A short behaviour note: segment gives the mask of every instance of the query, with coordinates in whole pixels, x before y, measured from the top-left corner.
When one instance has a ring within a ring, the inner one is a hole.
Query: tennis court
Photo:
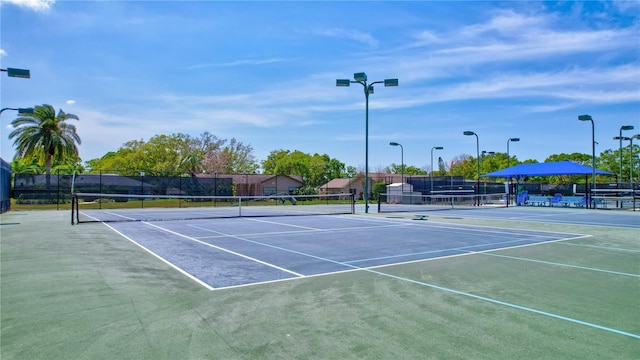
[[[69,225],[67,212],[11,212],[2,216],[2,358],[364,358],[502,359],[525,358],[550,359],[637,359],[640,352],[640,214],[576,209],[500,208],[468,211],[446,210],[428,213],[362,214],[360,206],[354,215],[279,216],[275,214],[230,218],[146,221],[139,219],[139,209],[106,210],[135,220]]]

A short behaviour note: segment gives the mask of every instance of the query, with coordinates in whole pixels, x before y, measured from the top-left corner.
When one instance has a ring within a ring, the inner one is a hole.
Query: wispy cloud
[[[57,1],[55,0],[2,0],[2,2],[13,4],[22,7],[31,9],[37,11],[45,11],[50,9],[52,5]]]
[[[313,34],[330,37],[346,39],[356,41],[364,44],[372,48],[377,48],[379,41],[374,37],[371,34],[352,29],[336,28],[331,28],[313,32],[315,33]]]
[[[251,66],[269,64],[282,62],[289,61],[289,60],[281,58],[269,58],[265,59],[246,59],[233,61],[229,62],[211,63],[198,64],[187,67],[188,70],[203,68],[214,67],[224,67],[247,66]]]

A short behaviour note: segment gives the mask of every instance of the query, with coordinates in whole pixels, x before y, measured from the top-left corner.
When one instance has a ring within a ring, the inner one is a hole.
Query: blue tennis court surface
[[[227,219],[113,223],[108,225],[121,234],[207,288],[215,289],[284,280],[450,256],[458,256],[472,253],[574,238],[582,236],[577,234],[499,228],[349,215],[341,216],[319,216],[251,218],[231,218]]]
[[[413,212],[413,214],[438,216],[467,217],[487,219],[513,220],[522,221],[543,222],[601,226],[610,226],[624,228],[636,228],[640,229],[640,211],[591,209],[575,208],[525,207],[518,207],[476,208],[470,207],[465,210],[441,210],[435,211]],[[393,216],[393,213],[388,213],[387,216]]]

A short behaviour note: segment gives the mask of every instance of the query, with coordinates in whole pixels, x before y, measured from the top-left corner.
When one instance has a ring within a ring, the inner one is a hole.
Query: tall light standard
[[[507,141],[507,168],[511,167],[510,166],[510,150],[509,146],[510,142],[519,142],[521,138],[509,138]],[[509,177],[508,182],[508,186],[507,203],[507,207],[508,207],[512,192],[511,189],[512,191],[511,181],[512,177]]]
[[[485,154],[491,155],[495,155],[495,152],[493,151],[487,151],[483,150],[481,154],[482,156],[482,167],[484,170],[484,164]],[[486,186],[488,185],[486,184],[487,180],[486,177],[484,180],[484,192],[485,196],[487,194],[487,190]],[[487,171],[486,169],[483,171]]]
[[[578,116],[578,120],[583,121],[590,121],[592,126],[592,142],[591,140],[592,146],[592,188],[591,186],[592,192],[597,189],[596,188],[596,181],[595,150],[595,133],[594,122],[591,116],[584,114],[586,115],[582,115]],[[591,202],[587,200],[587,202],[588,207]],[[589,194],[589,192],[586,193]],[[589,196],[586,197],[589,198]]]
[[[374,84],[383,83],[385,87],[390,86],[398,86],[398,79],[386,79],[383,81],[376,81],[369,84],[367,82],[367,75],[363,72],[354,74],[354,80],[344,79],[336,79],[336,86],[341,87],[348,87],[352,83],[358,83],[364,86],[365,102],[365,197],[365,213],[368,213],[369,184],[368,165],[368,123],[369,95],[374,93]]]
[[[441,150],[444,148],[441,146],[436,146],[431,148],[431,166],[430,185],[430,195],[432,195],[433,189],[433,174],[434,170],[433,163],[433,151],[436,150]]]
[[[480,204],[479,190],[480,186],[480,182],[479,178],[480,174],[480,161],[479,142],[479,138],[477,134],[475,132],[471,131],[464,131],[463,134],[467,136],[475,135],[476,139],[477,149],[477,184],[476,188],[477,206],[481,205]]]
[[[619,148],[620,156],[619,154],[620,160],[620,167],[619,184],[618,188],[620,188],[622,183],[622,161],[623,163],[622,155],[622,139],[623,141],[622,132],[624,130],[633,130],[635,126],[629,125],[624,125],[620,127],[620,128],[618,140],[619,140]]]
[[[520,138],[509,138],[507,141],[507,167],[510,167],[510,158],[509,143],[512,142],[519,142],[520,140]]]
[[[400,146],[401,150],[401,179],[402,187],[401,191],[405,190],[404,189],[404,170],[403,151],[403,146],[400,144],[396,142],[390,142],[389,145],[394,146]]]
[[[620,137],[621,136],[616,136],[612,138],[614,139],[612,140],[628,141],[632,142],[632,138],[624,136]],[[630,157],[631,159],[631,156]]]

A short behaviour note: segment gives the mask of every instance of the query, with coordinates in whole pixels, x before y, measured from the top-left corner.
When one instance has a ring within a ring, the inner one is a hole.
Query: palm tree
[[[50,187],[50,174],[53,161],[61,163],[71,160],[75,161],[79,160],[78,149],[77,145],[81,144],[81,138],[77,135],[75,126],[64,122],[70,119],[79,120],[75,114],[68,114],[61,110],[56,115],[53,106],[45,104],[34,108],[33,114],[16,118],[11,124],[15,128],[9,135],[9,139],[14,139],[14,145],[16,149],[16,158],[26,158],[37,159],[39,164],[45,165],[47,189]]]

